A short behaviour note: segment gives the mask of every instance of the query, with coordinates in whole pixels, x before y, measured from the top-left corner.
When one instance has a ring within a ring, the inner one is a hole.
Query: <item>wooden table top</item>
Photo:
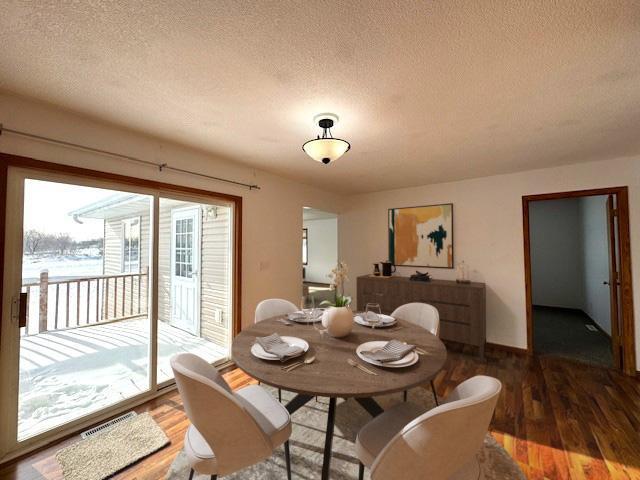
[[[407,390],[413,387],[426,384],[441,370],[446,359],[446,348],[438,338],[422,328],[399,319],[398,327],[372,329],[356,324],[348,337],[334,338],[325,333],[323,337],[311,325],[295,324],[288,326],[281,321],[282,316],[263,321],[244,330],[232,341],[232,357],[239,368],[263,383],[289,391],[307,395],[331,397],[368,397]],[[282,336],[293,336],[305,339],[311,346],[305,357],[316,356],[314,363],[300,367],[289,373],[282,371],[282,366],[299,361],[301,357],[284,362],[262,360],[253,356],[250,351],[256,337],[269,335],[275,332]],[[413,344],[426,351],[428,355],[420,355],[419,360],[415,365],[398,369],[378,367],[363,361],[356,356],[356,347],[364,342],[376,340],[389,340],[393,338]],[[367,368],[376,372],[377,376],[367,374],[347,363],[347,359],[353,359]]]

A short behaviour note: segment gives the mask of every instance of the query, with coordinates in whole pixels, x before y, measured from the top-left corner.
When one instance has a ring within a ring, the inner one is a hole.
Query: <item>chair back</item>
[[[440,324],[438,310],[433,306],[429,304],[417,302],[413,302],[402,305],[394,310],[394,311],[391,315],[392,317],[401,319],[424,328],[436,336],[438,336]]]
[[[255,315],[255,324],[266,319],[284,315],[298,311],[298,308],[291,302],[287,300],[274,298],[275,299],[267,299],[260,302],[256,308]]]
[[[251,415],[235,397],[231,389],[215,368],[196,355],[185,353],[170,358],[177,386],[183,402],[186,414],[190,421],[206,441],[214,453],[217,461],[219,475],[229,474],[268,458],[272,453],[272,446],[267,436]]]
[[[382,450],[372,465],[372,480],[396,478],[399,471],[404,479],[448,479],[461,471],[478,470],[476,455],[482,446],[502,387],[500,381],[492,377],[479,375],[471,378],[460,384],[447,398],[443,404],[419,416],[404,427]]]

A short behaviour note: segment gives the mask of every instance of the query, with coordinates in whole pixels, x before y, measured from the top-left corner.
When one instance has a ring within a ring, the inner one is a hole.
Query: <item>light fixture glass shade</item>
[[[302,147],[305,152],[313,159],[319,162],[326,164],[334,161],[339,158],[350,149],[350,144],[342,139],[332,138],[321,138],[307,141]]]

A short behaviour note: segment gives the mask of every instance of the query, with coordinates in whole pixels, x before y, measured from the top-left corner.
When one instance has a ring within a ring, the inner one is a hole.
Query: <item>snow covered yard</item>
[[[23,255],[22,273],[23,283],[27,283],[31,281],[37,281],[42,270],[48,270],[50,279],[69,277],[90,277],[103,274],[103,257],[96,248],[90,248],[86,249],[82,249],[73,254],[62,255],[49,253],[28,255]]]
[[[144,317],[112,323],[54,331],[22,337],[20,352],[19,411],[19,438],[23,439],[118,402],[149,389],[149,321]],[[166,380],[173,377],[169,361],[174,354],[182,352],[194,353],[211,362],[227,357],[229,353],[226,349],[162,322],[158,322],[158,381]]]

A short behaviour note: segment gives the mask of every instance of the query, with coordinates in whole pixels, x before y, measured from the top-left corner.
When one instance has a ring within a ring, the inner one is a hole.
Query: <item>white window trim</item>
[[[140,273],[141,269],[141,265],[142,225],[142,217],[140,216],[131,217],[125,218],[121,220],[121,246],[120,255],[121,263],[120,261],[121,270],[120,268],[121,273]],[[125,224],[133,222],[133,221],[138,220],[139,229],[138,250],[138,261],[137,270],[133,271],[127,271],[125,268]]]

